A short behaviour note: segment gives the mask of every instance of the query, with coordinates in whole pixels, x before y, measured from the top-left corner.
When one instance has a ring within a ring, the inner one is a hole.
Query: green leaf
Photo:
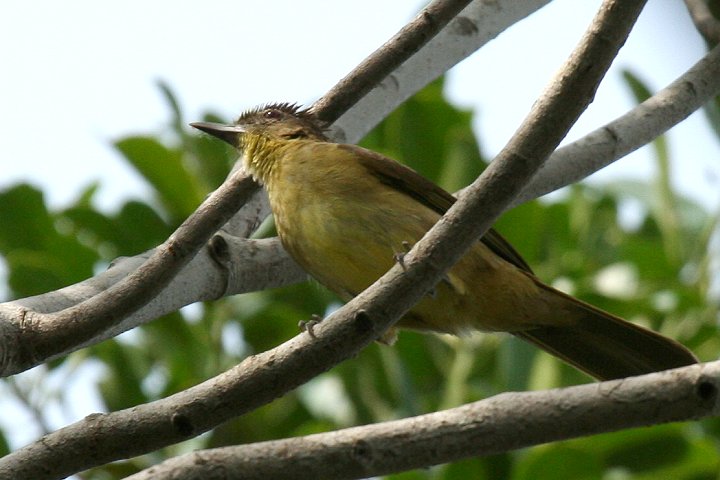
[[[452,480],[461,479],[484,480],[498,480],[509,479],[512,466],[512,457],[508,454],[501,454],[479,458],[473,458],[462,460],[448,464],[436,466],[423,470],[417,470],[413,471],[421,478],[435,480]],[[387,477],[392,480],[403,478],[402,474]]]
[[[130,201],[123,205],[119,212],[114,216],[109,216],[88,205],[78,205],[70,208],[60,213],[60,218],[68,220],[73,229],[73,235],[81,236],[95,248],[102,249],[108,261],[120,255],[134,255],[147,250],[163,242],[172,231],[169,227],[152,208],[142,202]],[[107,252],[107,247],[111,247],[111,251]],[[142,228],[136,227],[142,224]]]
[[[163,80],[157,80],[156,84],[172,112],[172,116],[171,125],[176,134],[181,138],[184,134],[185,130],[184,121],[181,108],[177,98],[175,94],[167,82]]]
[[[678,428],[657,428],[650,430],[635,430],[622,432],[617,435],[614,442],[607,455],[607,461],[610,465],[622,467],[634,472],[655,471],[666,466],[674,464],[682,460],[688,454],[689,444]]]
[[[55,232],[54,223],[45,205],[42,192],[27,184],[21,184],[10,188],[0,193],[0,241],[0,251],[5,253],[18,248],[31,249],[43,249]]]
[[[529,384],[532,371],[532,367],[538,355],[539,350],[535,347],[513,336],[510,336],[502,341],[498,353],[498,362],[497,373],[503,390],[516,391],[522,391],[527,390]]]
[[[549,480],[566,479],[589,480],[593,479],[601,480],[603,472],[603,465],[599,456],[590,450],[576,448],[563,444],[556,444],[531,450],[524,458],[517,462],[512,480]]]
[[[676,194],[673,189],[671,178],[671,168],[666,137],[661,135],[651,142],[655,151],[657,170],[653,193],[656,198],[657,206],[652,212],[663,232],[663,239],[666,255],[677,264],[681,263],[686,251],[680,237],[680,217],[676,207]],[[633,92],[638,103],[644,101],[651,96],[650,90],[633,74],[625,69],[623,76]]]
[[[571,234],[568,223],[568,207],[560,202],[549,205],[535,201],[521,205],[503,214],[494,226],[517,250],[537,273],[541,273],[539,269],[542,262],[553,261],[558,257],[574,247],[577,241]]]
[[[93,250],[84,245],[70,232],[61,234],[56,227],[56,221],[45,206],[42,193],[28,185],[18,185],[0,193],[0,238],[0,250],[5,256],[9,271],[9,283],[16,296],[29,296],[60,288],[84,279],[92,275],[94,265],[99,257]]]
[[[100,390],[104,401],[108,408],[112,411],[128,408],[145,403],[150,400],[141,389],[142,380],[150,373],[150,365],[148,361],[146,351],[135,345],[129,345],[112,339],[92,347],[93,352],[107,367],[106,373],[100,383]]]
[[[704,105],[703,110],[710,126],[714,132],[719,141],[720,139],[720,96],[716,96],[710,101]]]
[[[0,456],[4,456],[10,453],[11,451],[10,447],[5,436],[6,435],[4,435],[0,433]]]
[[[118,141],[115,145],[123,155],[146,179],[156,190],[165,207],[177,219],[184,219],[198,206],[203,199],[205,193],[194,176],[183,166],[183,151],[166,147],[157,140],[150,137],[129,137]]]
[[[154,247],[165,240],[172,233],[172,228],[160,217],[158,213],[145,203],[134,201],[130,201],[124,204],[114,220],[117,226],[118,255],[133,255]],[[136,227],[142,224],[142,228]]]
[[[213,370],[219,369],[216,359],[219,353],[219,345],[211,340],[204,324],[191,324],[185,320],[180,313],[175,312],[154,321],[144,328],[144,344],[162,366],[168,380],[160,396],[166,396],[198,383],[211,375]],[[188,361],[188,358],[196,359],[201,361]]]
[[[646,100],[652,96],[650,89],[646,86],[644,82],[640,80],[638,76],[633,73],[629,70],[625,69],[622,73],[623,78],[628,86],[629,86],[634,97],[637,103],[640,103]]]

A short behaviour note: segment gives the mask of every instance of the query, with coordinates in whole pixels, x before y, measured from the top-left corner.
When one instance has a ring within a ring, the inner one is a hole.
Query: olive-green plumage
[[[242,152],[245,168],[267,189],[279,236],[285,248],[296,261],[321,283],[347,300],[365,289],[389,269],[397,258],[424,235],[455,200],[453,196],[407,167],[374,152],[352,145],[330,143],[324,134],[322,126],[311,113],[288,104],[276,104],[262,107],[242,115],[236,124],[228,126],[200,123],[192,125],[231,144]],[[425,297],[397,323],[397,327],[458,334],[470,330],[507,331],[535,344],[598,379],[618,378],[687,365],[697,361],[691,352],[677,342],[618,318],[560,292],[542,283],[520,256],[497,232],[491,230],[452,267],[431,296]],[[393,340],[394,330],[385,336],[385,340]]]

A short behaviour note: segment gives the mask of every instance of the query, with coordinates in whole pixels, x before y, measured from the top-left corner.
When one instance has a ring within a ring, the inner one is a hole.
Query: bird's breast
[[[405,193],[381,182],[361,165],[350,158],[340,161],[324,151],[310,148],[285,155],[282,162],[275,166],[267,185],[278,233],[288,253],[313,277],[346,300],[361,292],[391,268],[397,256],[407,252],[434,224],[441,215]],[[518,330],[527,328],[550,307],[544,304],[534,280],[528,275],[496,255],[481,242],[477,242],[450,270],[438,285],[434,294],[425,298],[399,322],[399,326],[455,333],[470,329],[499,330]]]
[[[278,233],[286,249],[297,262],[319,281],[346,299],[364,290],[391,267],[396,256],[403,253],[423,235],[433,220],[424,218],[402,206],[407,201],[404,196],[381,185],[373,179],[354,176],[340,175],[336,172],[330,171],[325,173],[335,178],[318,178],[314,181],[285,183],[283,189],[273,189],[270,196]]]

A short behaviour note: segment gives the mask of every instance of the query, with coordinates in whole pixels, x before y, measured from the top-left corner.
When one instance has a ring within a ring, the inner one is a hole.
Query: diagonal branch
[[[499,0],[491,2],[475,0],[422,49],[395,70],[337,120],[332,127],[331,136],[334,140],[347,143],[357,143],[376,125],[399,105],[426,85],[446,72],[452,67],[492,40],[509,27],[547,4],[550,0],[527,0],[520,2],[512,0]]]
[[[600,82],[630,31],[645,2],[640,0],[622,2],[606,0],[581,41],[507,145],[483,173],[460,197],[447,213],[404,258],[404,269],[397,265],[376,283],[371,295],[368,289],[351,302],[371,312],[373,296],[378,304],[387,306],[372,312],[381,319],[377,323],[382,332],[388,325],[386,317],[398,318],[422,297],[471,244],[487,231],[496,219],[526,185],[591,101]]]
[[[287,478],[287,472],[293,472],[294,478],[322,478],[328,480],[372,477],[456,461],[466,458],[493,455],[544,443],[644,426],[699,419],[720,414],[720,361],[620,380],[535,392],[505,393],[456,408],[414,417],[307,436],[229,447],[202,450],[179,456],[131,476],[125,480],[159,480],[183,478],[266,480]]]
[[[518,198],[512,203],[516,205],[554,191],[562,187],[579,181],[650,142],[685,119],[704,105],[720,92],[720,45],[709,52],[686,72],[666,87],[627,113],[578,140],[555,151]]]
[[[165,399],[118,412],[94,415],[46,436],[41,440],[0,459],[0,475],[12,473],[23,477],[40,479],[59,478],[93,466],[147,452],[201,433],[228,419],[263,405],[355,354],[379,336],[428,290],[461,253],[484,232],[554,148],[590,100],[605,72],[627,36],[643,5],[643,0],[606,0],[573,54],[503,152],[429,233],[415,245],[406,258],[406,271],[397,265],[371,287],[333,314],[332,319],[316,325],[313,336],[302,334],[274,349],[249,358],[234,368],[210,380]],[[45,469],[47,465],[57,466],[50,472]]]

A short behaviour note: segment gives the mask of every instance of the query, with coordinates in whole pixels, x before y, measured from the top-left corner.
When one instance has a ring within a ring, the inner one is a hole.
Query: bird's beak
[[[239,143],[239,136],[246,132],[246,129],[240,125],[228,125],[216,123],[204,122],[194,122],[189,125],[204,132],[214,136],[226,142],[234,147],[238,147]]]

